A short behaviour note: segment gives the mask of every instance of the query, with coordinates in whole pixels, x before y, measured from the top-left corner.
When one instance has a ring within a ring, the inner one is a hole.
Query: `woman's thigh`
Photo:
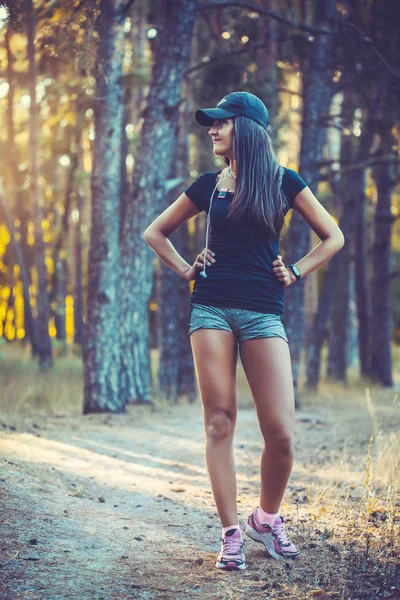
[[[275,435],[292,437],[294,433],[295,412],[294,401],[294,393],[290,352],[288,343],[281,337],[262,337],[242,341],[239,347],[241,361],[251,390],[256,408],[261,430],[265,441],[270,437]]]
[[[237,343],[234,334],[223,329],[199,328],[189,336],[193,354],[195,370],[204,410],[205,424],[220,417],[223,423],[227,416],[231,422],[235,423],[237,414],[236,385]]]

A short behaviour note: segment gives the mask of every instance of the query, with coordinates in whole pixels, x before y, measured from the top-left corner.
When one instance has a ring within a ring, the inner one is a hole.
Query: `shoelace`
[[[223,543],[223,554],[234,555],[240,554],[241,550],[244,546],[246,542],[245,540],[232,539],[231,537],[227,537],[223,538],[220,539]]]
[[[273,526],[273,530],[281,545],[285,546],[289,546],[291,543],[284,528],[283,522],[280,523],[280,524]]]

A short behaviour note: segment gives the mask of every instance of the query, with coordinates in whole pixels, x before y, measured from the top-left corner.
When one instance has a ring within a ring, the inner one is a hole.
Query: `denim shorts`
[[[284,321],[282,316],[276,314],[266,313],[240,308],[217,307],[193,303],[190,308],[190,313],[188,335],[201,328],[218,329],[232,332],[235,336],[238,343],[248,339],[270,337],[280,337],[289,343]]]

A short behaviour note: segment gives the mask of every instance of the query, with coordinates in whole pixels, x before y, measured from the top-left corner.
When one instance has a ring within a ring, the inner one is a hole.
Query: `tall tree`
[[[31,342],[31,355],[36,357],[38,350],[38,341],[37,324],[33,316],[30,291],[31,278],[28,266],[28,256],[26,240],[27,222],[27,215],[23,200],[22,181],[21,173],[18,167],[18,151],[15,139],[14,110],[15,79],[14,64],[14,58],[11,48],[11,21],[7,26],[5,37],[5,42],[7,57],[7,78],[9,86],[7,101],[7,134],[9,167],[8,172],[8,185],[11,191],[11,201],[15,208],[14,210],[20,221],[19,231],[20,235],[20,241],[18,241],[14,231],[14,226],[10,210],[6,218],[12,242],[15,246],[15,255],[20,267],[20,274],[23,286],[24,312],[24,326],[26,338]],[[3,195],[3,211],[6,216],[8,207]]]
[[[395,218],[392,213],[391,207],[392,203],[393,173],[393,166],[387,160],[375,166],[373,170],[377,191],[377,201],[374,219],[373,264],[373,271],[371,295],[371,313],[370,317],[371,327],[370,352],[370,376],[382,385],[390,387],[393,385],[392,370],[392,353],[391,278],[391,255],[392,225]],[[394,140],[392,131],[393,123],[393,98],[388,81],[381,81],[381,88],[384,98],[378,121],[379,125],[380,148],[383,155],[387,157],[392,151]]]
[[[363,110],[364,116],[359,140],[358,157],[361,167],[355,171],[353,179],[354,192],[357,197],[355,208],[356,212],[355,218],[356,226],[354,242],[355,249],[354,262],[355,289],[358,326],[358,349],[360,369],[360,375],[367,376],[369,371],[368,361],[370,354],[370,323],[369,319],[370,291],[368,283],[368,236],[366,184],[367,160],[375,135],[376,120],[372,110]]]
[[[383,4],[375,0],[372,4],[372,31],[380,56],[389,57],[395,67],[390,69],[381,69],[376,83],[382,100],[380,109],[377,113],[377,131],[379,135],[379,151],[383,161],[374,167],[373,171],[377,192],[377,200],[374,218],[374,231],[372,267],[371,313],[370,318],[371,327],[370,350],[370,374],[373,379],[385,386],[393,386],[392,369],[392,319],[391,290],[392,226],[394,219],[392,212],[392,192],[394,183],[398,182],[399,153],[398,149],[400,77],[400,39],[398,34],[399,24],[399,7],[397,2]],[[395,162],[397,167],[397,177],[393,177]]]
[[[325,121],[333,90],[332,82],[333,76],[333,69],[331,58],[334,42],[333,21],[337,14],[336,4],[335,0],[322,0],[316,4],[315,24],[320,31],[325,29],[327,33],[315,33],[307,64],[303,66],[303,106],[302,137],[300,155],[300,174],[315,194],[319,176],[317,164],[321,157],[326,134],[326,125]],[[304,280],[300,279],[296,285],[289,287],[285,295],[285,320],[291,342],[291,351],[296,404],[298,407],[298,380],[300,361],[300,354],[304,344],[305,330],[304,299]],[[300,215],[293,211],[286,248],[287,258],[286,262],[296,262],[310,251],[310,234],[309,227]]]
[[[166,0],[159,5],[159,24],[153,63],[152,78],[143,116],[143,123],[136,152],[131,194],[126,205],[121,237],[121,309],[119,333],[121,342],[120,398],[125,404],[131,400],[143,403],[151,402],[151,375],[149,345],[149,324],[148,303],[152,289],[154,253],[143,238],[144,231],[162,210],[165,194],[165,183],[168,178],[175,145],[176,123],[178,119],[182,80],[188,62],[194,18],[195,0]],[[166,303],[170,298],[163,298]]]
[[[177,392],[177,397],[185,396],[189,403],[195,402],[197,396],[197,392],[193,357],[188,330],[189,310],[190,304],[189,289],[187,283],[183,278],[179,278],[178,283],[178,304],[177,308],[178,318],[178,330],[179,362]],[[188,180],[189,157],[189,132],[186,124],[192,119],[193,109],[188,116],[187,107],[184,103],[180,115],[180,119],[177,161],[178,168],[176,174],[181,176],[184,182]],[[193,229],[193,222],[187,222],[185,226],[180,227],[176,233],[173,242],[181,256],[187,257],[188,262],[192,262],[191,258],[192,252],[190,241],[189,229]],[[183,97],[186,98],[187,82],[184,80],[183,91]],[[175,188],[175,193],[172,199],[177,196]]]
[[[84,344],[84,413],[95,412],[120,412],[123,408],[119,388],[119,337],[118,330],[120,283],[120,257],[119,246],[120,224],[121,152],[121,131],[123,115],[122,82],[124,4],[123,0],[100,0],[100,11],[96,25],[98,37],[98,61],[96,77],[95,122],[95,134],[92,176],[92,217],[89,259],[89,273],[86,326]]]
[[[82,344],[84,335],[83,308],[83,299],[82,280],[83,276],[82,263],[82,225],[84,201],[84,188],[82,180],[83,166],[82,132],[84,121],[84,107],[82,98],[78,97],[76,111],[76,126],[75,149],[77,157],[77,176],[75,179],[75,192],[77,215],[77,220],[74,230],[74,257],[75,261],[74,276],[74,287],[73,291],[74,299],[74,342],[77,344]]]
[[[36,26],[36,15],[33,0],[26,0],[27,34],[27,47],[29,70],[28,76],[30,99],[29,123],[30,137],[29,145],[30,163],[30,195],[33,207],[35,238],[35,263],[37,274],[37,285],[36,302],[37,306],[38,354],[40,368],[44,370],[52,366],[52,349],[49,331],[50,303],[47,289],[48,285],[48,279],[45,261],[45,249],[42,224],[43,216],[43,199],[38,187],[38,137],[39,133],[38,108],[36,97],[36,67],[35,48]]]
[[[338,184],[333,186],[334,191],[340,202],[340,211],[339,220],[346,242],[341,251],[331,259],[338,263],[335,269],[336,275],[334,283],[330,288],[331,297],[329,339],[329,349],[327,369],[327,376],[334,380],[346,382],[347,369],[349,361],[348,351],[347,353],[349,332],[350,286],[350,269],[354,254],[353,250],[356,225],[355,219],[356,215],[357,190],[354,186],[358,173],[352,170],[343,174],[339,179]],[[346,134],[342,134],[341,150],[340,154],[342,163],[348,164],[354,160],[357,150],[355,137],[353,133],[353,127],[355,104],[352,92],[347,90],[344,96],[342,111],[342,119]]]

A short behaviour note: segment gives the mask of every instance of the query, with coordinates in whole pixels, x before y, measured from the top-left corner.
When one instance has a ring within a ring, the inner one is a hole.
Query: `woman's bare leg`
[[[190,336],[196,374],[203,406],[205,433],[205,453],[206,463],[215,502],[222,526],[226,527],[238,523],[236,474],[233,447],[233,439],[237,415],[236,385],[237,343],[233,334],[229,331],[205,328],[194,331]]]
[[[264,447],[261,458],[261,481],[260,506],[265,511],[272,514],[278,513],[293,465],[293,442],[295,418],[293,381],[289,346],[284,339],[276,337],[245,340],[240,344],[240,356],[252,393],[262,434],[264,439]]]

